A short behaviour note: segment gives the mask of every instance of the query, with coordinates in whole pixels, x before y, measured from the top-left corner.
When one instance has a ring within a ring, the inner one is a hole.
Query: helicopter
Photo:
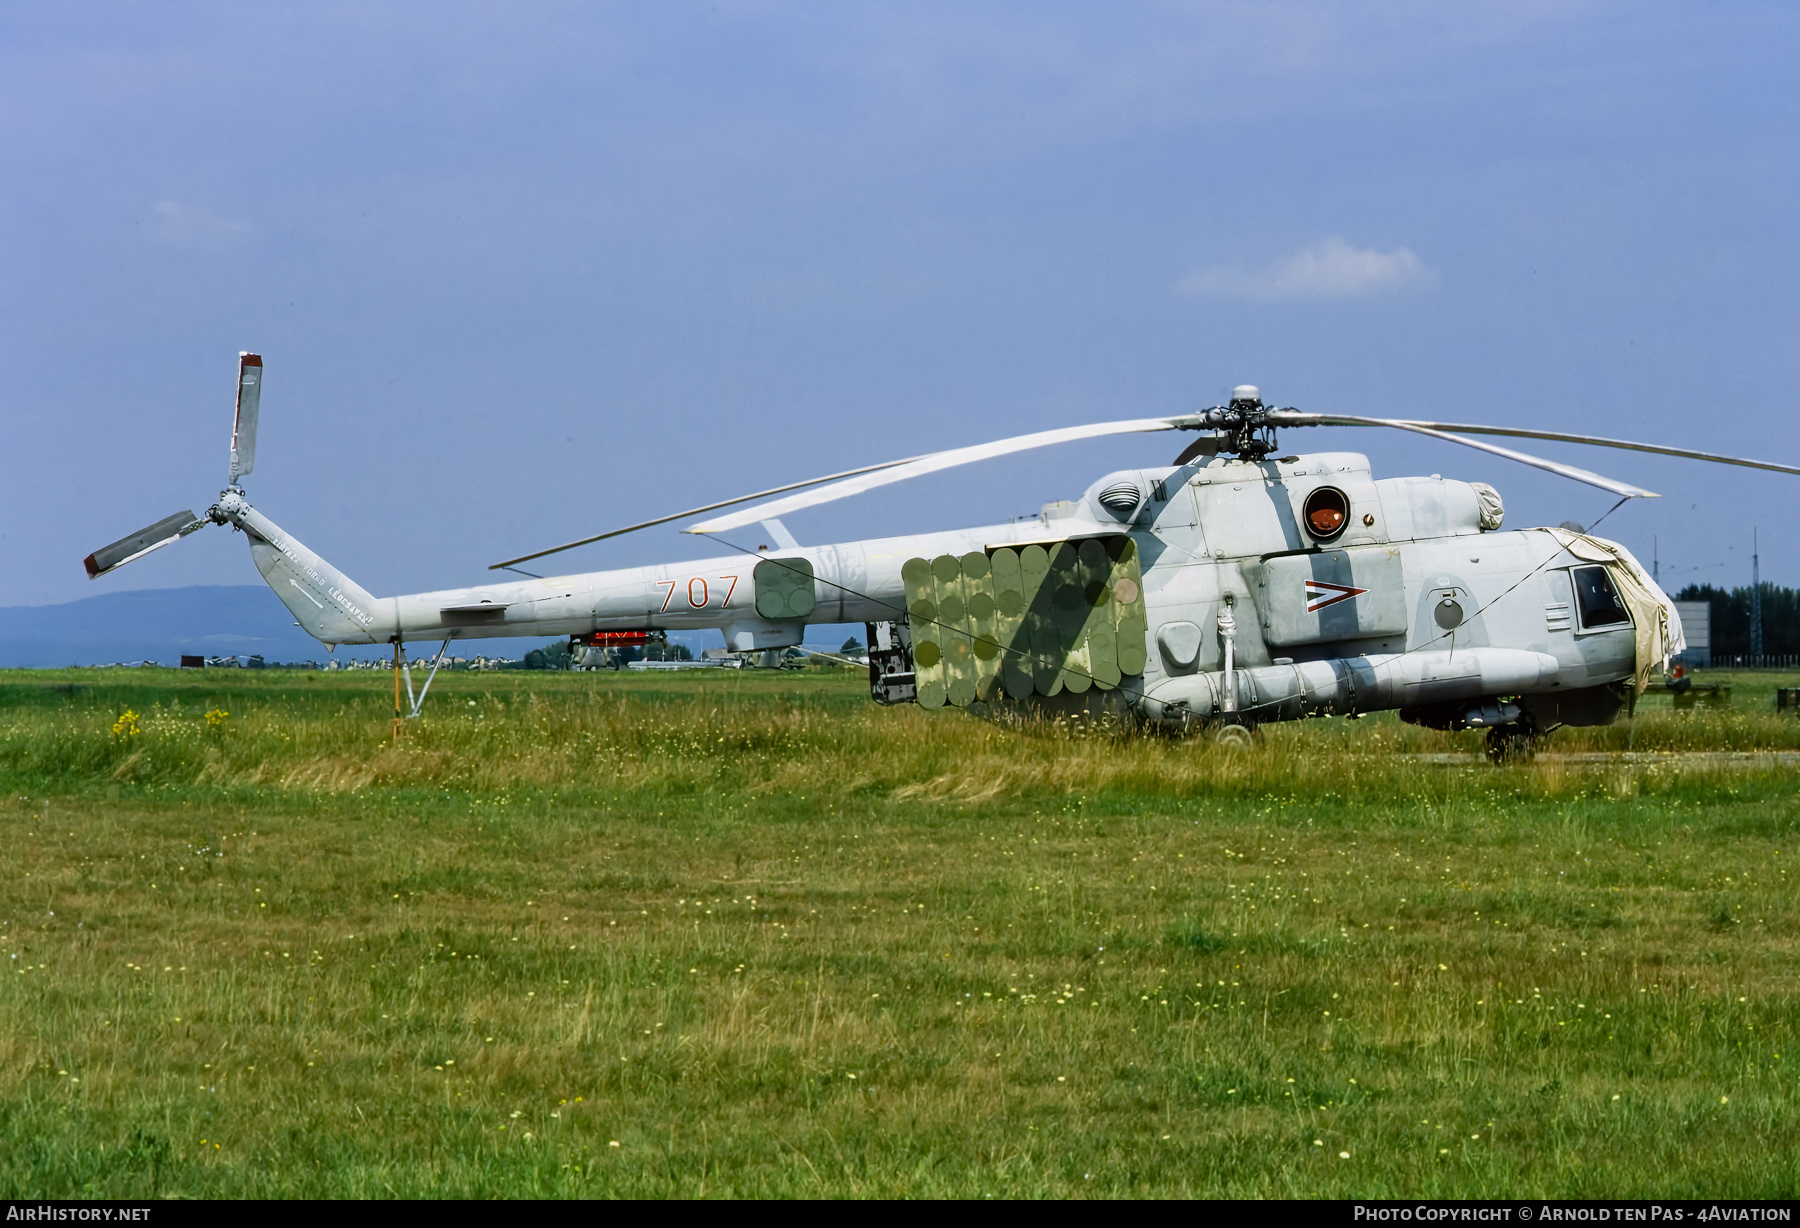
[[[203,515],[183,510],[86,557],[93,579],[212,524],[243,532],[258,570],[302,628],[324,644],[392,644],[397,718],[418,716],[449,644],[463,638],[568,636],[572,648],[641,644],[674,630],[719,629],[732,653],[765,655],[799,645],[808,623],[865,623],[871,698],[877,703],[1049,715],[1104,714],[1170,732],[1207,729],[1241,743],[1259,723],[1396,710],[1403,721],[1441,730],[1483,729],[1496,762],[1529,753],[1537,737],[1557,727],[1610,724],[1685,644],[1674,605],[1624,546],[1571,528],[1503,529],[1504,502],[1493,486],[1439,476],[1376,478],[1362,453],[1278,454],[1277,431],[1321,426],[1393,428],[1476,449],[1612,492],[1624,501],[1660,496],[1631,484],[1474,438],[1478,434],[1579,443],[1799,474],[1800,467],[1623,440],[1533,429],[1312,413],[1266,405],[1255,385],[1235,387],[1227,404],[1184,414],[1060,428],[851,469],[674,513],[492,564],[511,576],[466,588],[377,598],[252,506],[240,481],[253,470],[263,371],[260,355],[240,353],[227,486]],[[1108,472],[1076,499],[1046,504],[1038,516],[1006,524],[801,548],[779,517],[921,475],[1041,447],[1115,435],[1172,431],[1196,436],[1168,465]],[[561,551],[728,508],[683,530],[710,536],[761,523],[778,545],[698,561],[558,576],[533,575],[519,566]],[[415,695],[406,644],[441,640],[429,674]]]

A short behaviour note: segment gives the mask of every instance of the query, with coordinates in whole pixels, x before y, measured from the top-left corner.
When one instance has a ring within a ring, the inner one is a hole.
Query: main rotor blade
[[[905,458],[797,482],[663,516],[494,564],[489,566],[490,570],[510,568],[514,565],[628,533],[745,502],[897,466],[920,458]]]
[[[717,533],[854,495],[874,488],[981,460],[1060,443],[1118,434],[1172,430],[1198,425],[1196,416],[1128,420],[1043,431],[962,448],[947,450],[902,462],[816,490],[759,505],[691,526],[685,533]]]
[[[91,580],[175,541],[208,523],[188,510],[170,516],[134,534],[95,551],[83,561]]]
[[[236,409],[231,445],[231,457],[228,485],[237,485],[237,479],[253,471],[255,449],[263,365],[260,355],[240,351]]]
[[[1525,428],[1498,427],[1478,424],[1462,424],[1404,420],[1415,426],[1439,431],[1515,437],[1574,443],[1628,450],[1749,467],[1800,475],[1800,467],[1648,443]],[[1365,425],[1373,420],[1316,414],[1292,414],[1282,420],[1286,425]]]
[[[1332,425],[1389,427],[1420,434],[1490,453],[1603,489],[1623,497],[1657,498],[1659,494],[1579,468],[1449,433],[1441,424],[1428,424],[1407,420],[1299,413],[1291,411],[1271,411],[1267,421],[1278,426]]]

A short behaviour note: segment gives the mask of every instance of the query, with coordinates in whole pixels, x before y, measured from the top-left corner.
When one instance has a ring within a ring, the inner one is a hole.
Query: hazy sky
[[[493,560],[670,510],[824,471],[1051,426],[1190,410],[1253,381],[1275,402],[1318,411],[1490,421],[1619,435],[1798,462],[1800,46],[1792,4],[980,4],[6,4],[0,24],[0,606],[69,600],[106,589],[256,581],[243,541],[214,528],[91,585],[79,562],[92,549],[182,507],[205,508],[224,481],[236,351],[258,350],[268,363],[258,467],[245,485],[267,514],[378,594],[479,582]],[[1761,525],[1765,577],[1800,583],[1800,545],[1782,533],[1800,478],[1544,444],[1540,451],[1665,493],[1617,512],[1603,528],[1648,559],[1658,536],[1665,581],[1747,582],[1752,524]],[[1076,494],[1107,469],[1169,460],[1185,440],[1154,435],[994,462],[792,517],[802,543],[989,522]],[[1597,517],[1605,494],[1435,441],[1323,429],[1284,436],[1286,448],[1364,450],[1380,475],[1437,472],[1498,485],[1514,526]],[[669,528],[565,556],[573,571],[715,552]]]

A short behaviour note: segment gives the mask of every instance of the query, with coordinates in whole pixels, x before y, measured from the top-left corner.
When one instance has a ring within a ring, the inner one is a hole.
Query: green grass
[[[1800,857],[1800,789],[1776,757],[1668,756],[1445,765],[1417,752],[1474,751],[1480,742],[1375,718],[1266,728],[1250,752],[1074,725],[1019,727],[869,704],[851,672],[660,676],[440,675],[425,719],[393,742],[390,682],[380,675],[112,670],[0,674],[0,1196],[1166,1195],[1795,1197],[1800,1191],[1800,999],[1792,861]],[[1547,750],[1800,750],[1800,721],[1773,715],[1774,674],[1735,677],[1734,711],[1676,713],[1652,699],[1629,724],[1553,735]],[[129,708],[140,732],[111,730]]]

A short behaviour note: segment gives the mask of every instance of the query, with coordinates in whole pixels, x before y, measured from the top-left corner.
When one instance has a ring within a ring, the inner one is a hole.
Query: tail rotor
[[[95,579],[186,536],[211,523],[229,523],[230,517],[217,503],[201,516],[188,509],[167,517],[131,535],[93,552],[83,561],[90,579]],[[243,351],[239,356],[237,390],[228,479],[228,493],[239,490],[239,479],[253,469],[263,366],[261,356]],[[242,504],[241,494],[235,503]]]

